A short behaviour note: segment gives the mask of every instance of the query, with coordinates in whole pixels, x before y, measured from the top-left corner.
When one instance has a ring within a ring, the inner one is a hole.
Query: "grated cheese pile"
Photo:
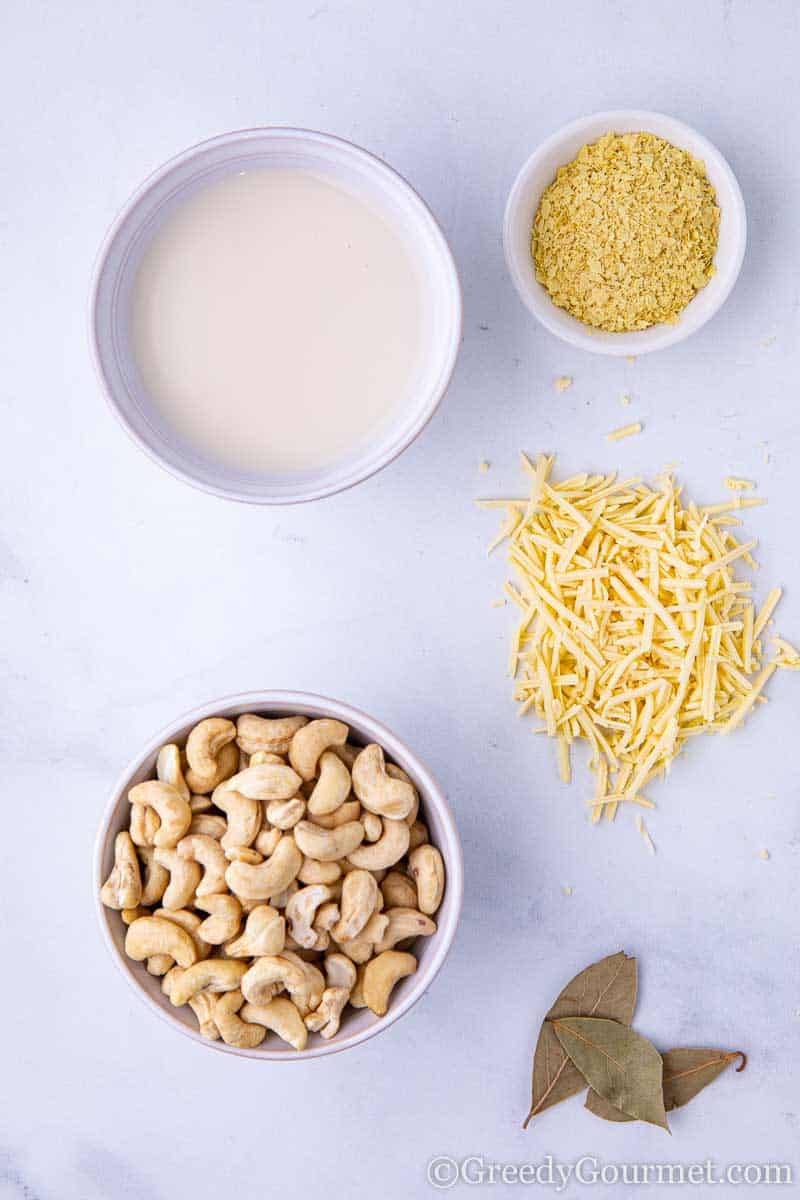
[[[757,565],[750,555],[756,541],[739,542],[730,529],[741,523],[735,512],[765,501],[741,496],[713,506],[684,505],[670,473],[658,477],[656,490],[636,478],[618,481],[615,475],[581,474],[557,483],[550,478],[555,456],[539,456],[535,464],[523,454],[522,463],[532,480],[527,498],[481,501],[484,506],[506,508],[509,517],[489,550],[508,539],[508,557],[518,576],[504,590],[523,612],[511,646],[510,667],[521,715],[532,711],[546,723],[541,731],[556,739],[561,778],[571,781],[570,746],[576,738],[588,739],[592,753],[590,764],[596,778],[595,794],[588,802],[594,822],[605,815],[613,821],[620,802],[655,807],[642,793],[651,778],[666,773],[688,739],[704,732],[731,732],[763,697],[764,687],[777,668],[800,669],[800,653],[781,638],[773,638],[774,652],[767,660],[763,644],[766,627],[782,593],[776,587],[757,612],[750,597],[752,583],[735,578],[735,564]]]

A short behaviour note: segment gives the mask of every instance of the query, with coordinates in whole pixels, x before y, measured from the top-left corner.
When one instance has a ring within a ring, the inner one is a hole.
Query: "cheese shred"
[[[654,808],[642,791],[652,779],[666,774],[688,739],[702,733],[729,733],[764,699],[763,691],[777,669],[800,670],[800,654],[788,641],[773,636],[774,653],[767,659],[761,639],[783,592],[775,587],[757,611],[750,596],[751,584],[735,577],[734,567],[756,565],[750,554],[755,541],[738,541],[728,528],[715,523],[728,510],[765,502],[743,499],[704,508],[685,502],[671,474],[662,474],[655,489],[639,480],[584,473],[557,484],[551,476],[555,457],[540,455],[535,463],[522,456],[531,487],[528,497],[481,503],[507,509],[507,519],[495,544],[505,541],[516,578],[504,591],[523,614],[513,633],[509,664],[521,715],[530,713],[545,724],[541,731],[556,739],[559,774],[565,784],[571,782],[571,744],[578,738],[589,743],[596,788],[587,805],[591,821],[614,820],[620,804]],[[639,811],[637,824],[649,848],[654,849]]]
[[[613,441],[619,441],[631,436],[638,434],[642,431],[642,424],[639,422],[634,422],[611,431],[606,435],[608,440]]]

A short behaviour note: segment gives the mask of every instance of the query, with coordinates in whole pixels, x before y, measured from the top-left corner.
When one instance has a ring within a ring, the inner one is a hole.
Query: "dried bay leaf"
[[[611,1122],[632,1122],[635,1118],[624,1112],[613,1105],[592,1088],[589,1088],[584,1106],[594,1115]]]
[[[742,1058],[736,1072],[742,1071],[746,1066],[747,1058],[743,1051],[728,1052],[706,1048],[677,1048],[663,1054],[663,1093],[665,1112],[671,1111],[686,1104],[714,1080],[737,1059]],[[591,1088],[587,1095],[585,1107],[595,1115],[609,1121],[620,1122],[634,1119],[603,1098]]]
[[[646,1039],[635,1033],[627,1026],[613,1020],[595,1018],[573,1017],[556,1019],[552,1024],[557,1038],[579,1072],[596,1092],[615,1107],[631,1116],[668,1130],[662,1090],[663,1072],[662,1058],[657,1049]]]
[[[740,1064],[736,1069],[738,1073],[746,1067],[747,1057],[742,1051],[728,1052],[705,1048],[681,1048],[668,1051],[663,1056],[663,1092],[666,1111],[686,1104],[715,1079],[737,1058],[741,1058]]]
[[[540,1030],[533,1062],[531,1108],[524,1122],[523,1129],[540,1112],[580,1092],[587,1082],[563,1048],[551,1022],[568,1017],[599,1017],[629,1025],[633,1017],[637,992],[637,970],[636,959],[621,952],[602,959],[583,970],[567,984],[547,1014]]]

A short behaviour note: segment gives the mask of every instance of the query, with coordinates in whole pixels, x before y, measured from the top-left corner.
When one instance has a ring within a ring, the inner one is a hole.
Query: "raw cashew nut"
[[[355,761],[352,772],[353,790],[365,808],[381,816],[399,820],[405,819],[412,810],[415,800],[415,790],[411,784],[402,779],[394,779],[387,773],[383,749],[378,745],[373,743],[364,748]]]
[[[299,959],[312,963],[316,962],[322,953],[328,950],[331,941],[329,932],[319,932],[314,945],[311,949],[302,946],[294,940],[290,933],[287,933],[284,949],[282,953],[295,952]]]
[[[263,1025],[246,1021],[237,1015],[245,1001],[242,993],[238,988],[221,995],[215,1002],[213,1008],[213,1020],[223,1040],[226,1044],[242,1048],[253,1049],[263,1041],[267,1031]]]
[[[319,934],[312,926],[318,907],[333,897],[329,886],[320,884],[301,888],[289,899],[285,911],[286,918],[289,922],[291,936],[298,945],[307,949],[315,949]]]
[[[211,837],[218,841],[226,834],[227,824],[224,818],[215,814],[202,812],[194,814],[189,830],[189,835],[198,834]]]
[[[191,802],[191,794],[184,777],[181,760],[181,753],[179,747],[175,744],[165,744],[158,753],[156,764],[156,771],[157,779],[172,786],[187,802]]]
[[[240,903],[235,896],[225,893],[196,898],[195,906],[210,915],[200,924],[198,932],[203,940],[213,945],[220,945],[234,938],[238,933],[241,923],[242,911]]]
[[[299,992],[290,992],[291,999],[303,1017],[319,1006],[325,987],[325,979],[321,972],[312,962],[304,960],[301,955],[285,949],[282,956],[294,965],[298,966],[304,973],[304,986]]]
[[[174,848],[187,831],[192,819],[192,811],[188,801],[171,785],[155,780],[150,780],[135,785],[127,794],[132,805],[143,804],[154,809],[160,819],[160,825],[153,838],[153,844],[159,848]]]
[[[430,915],[436,912],[442,901],[445,884],[445,869],[441,854],[437,848],[428,844],[417,847],[409,856],[409,868],[417,889],[419,910],[424,913]]]
[[[335,883],[341,878],[342,872],[341,868],[337,862],[319,862],[311,858],[305,857],[297,877],[299,884],[313,884],[322,883],[330,885]]]
[[[210,958],[188,967],[172,984],[169,995],[172,1004],[177,1007],[187,1003],[189,999],[201,991],[220,993],[232,991],[239,987],[247,969],[245,964],[235,959]]]
[[[246,1003],[241,1010],[241,1016],[244,1021],[256,1023],[275,1033],[296,1050],[301,1050],[306,1047],[308,1032],[301,1016],[294,1004],[286,997],[277,997],[265,1003]]]
[[[268,859],[274,852],[281,839],[282,831],[277,828],[262,828],[256,838],[254,845],[256,850]]]
[[[226,815],[227,823],[226,831],[221,840],[223,850],[231,848],[251,845],[261,828],[263,820],[263,811],[259,800],[246,797],[230,786],[230,780],[215,789],[212,798],[214,804]]]
[[[230,743],[223,746],[219,753],[214,770],[206,775],[194,770],[189,766],[185,773],[186,782],[193,794],[206,795],[212,792],[223,782],[235,774],[239,769],[239,752],[236,744]]]
[[[225,947],[226,954],[231,957],[242,958],[260,957],[280,954],[285,945],[285,918],[273,906],[259,903],[248,915],[243,933],[239,938],[228,943]]]
[[[410,837],[410,829],[403,820],[384,818],[382,836],[373,844],[360,847],[348,855],[350,861],[353,866],[370,871],[390,868],[401,859],[408,849]]]
[[[200,721],[190,732],[187,739],[185,751],[189,769],[198,776],[208,778],[218,770],[218,760],[223,748],[236,737],[236,726],[226,718],[212,717]]]
[[[388,1009],[389,998],[393,989],[399,980],[414,973],[417,968],[417,961],[412,954],[388,949],[368,962],[364,973],[363,994],[367,1006],[378,1016],[384,1016]]]
[[[334,939],[338,942],[348,941],[357,937],[364,928],[374,912],[382,906],[383,900],[376,881],[369,871],[357,869],[347,874],[343,883],[340,903],[341,917],[335,928],[331,931]]]
[[[336,901],[331,900],[320,905],[315,916],[313,923],[313,929],[319,934],[329,933],[340,919],[340,908]]]
[[[303,994],[306,988],[306,976],[302,966],[289,960],[284,954],[259,957],[246,971],[242,978],[241,986],[245,999],[254,1004],[264,1003],[272,999],[274,986],[278,985],[289,992],[291,996]]]
[[[185,968],[175,965],[170,969],[162,979],[161,988],[163,994],[170,997],[172,988],[176,982],[184,972]]]
[[[141,917],[152,915],[148,908],[141,905],[134,908],[126,908],[121,910],[120,914],[124,924],[128,926]]]
[[[308,718],[299,715],[279,718],[265,718],[252,714],[243,714],[237,720],[237,743],[244,752],[251,755],[261,752],[267,752],[280,755],[287,754],[293,737],[300,728],[308,723]]]
[[[200,917],[195,913],[186,909],[174,910],[159,909],[153,911],[154,917],[171,921],[177,924],[192,936],[197,952],[197,961],[209,957],[211,950],[211,945],[202,939],[199,932],[202,922]]]
[[[178,924],[158,917],[142,917],[132,923],[128,928],[125,940],[125,953],[137,962],[159,955],[168,956],[181,967],[190,968],[197,960],[197,950],[193,937]]]
[[[324,1039],[330,1039],[338,1032],[342,1013],[348,1001],[350,993],[348,989],[337,987],[329,987],[324,990],[318,1009],[305,1017],[305,1024],[311,1031],[319,1032]]]
[[[232,848],[227,849],[224,853],[226,862],[236,862],[245,863],[249,865],[258,865],[264,860],[264,856],[254,848],[250,847],[237,846]]]
[[[317,764],[323,752],[333,746],[342,746],[346,743],[349,730],[346,724],[329,717],[310,721],[293,735],[289,749],[289,761],[296,772],[306,781],[312,780],[317,772]]]
[[[395,764],[388,762],[385,765],[386,772],[392,779],[405,781],[413,790],[414,796],[414,802],[411,810],[405,819],[409,825],[412,825],[417,818],[419,807],[419,794],[416,788],[408,774]]]
[[[170,874],[168,869],[156,861],[156,852],[154,848],[148,847],[140,847],[138,852],[142,870],[142,889],[140,904],[147,906],[152,906],[160,902],[170,882]]]
[[[327,815],[339,808],[347,798],[351,790],[351,780],[348,768],[337,755],[327,750],[320,755],[318,767],[319,776],[308,802],[308,811],[312,816]]]
[[[145,965],[147,972],[156,977],[162,977],[171,970],[175,964],[171,956],[166,954],[157,954],[147,958]]]
[[[418,908],[418,900],[416,886],[407,876],[398,871],[391,871],[385,878],[380,885],[385,904],[387,909],[395,907]]]
[[[348,742],[343,745],[336,745],[331,748],[331,752],[337,755],[347,767],[350,772],[354,762],[363,747]]]
[[[220,1034],[214,1020],[215,999],[211,994],[201,991],[189,999],[188,1003],[197,1019],[201,1035],[209,1040],[219,1040]]]
[[[359,964],[366,963],[372,956],[375,944],[384,936],[388,925],[388,917],[381,913],[374,913],[358,937],[337,943],[341,951],[354,962]]]
[[[144,847],[153,846],[155,837],[160,825],[160,818],[155,810],[141,803],[131,803],[130,836],[137,846]]]
[[[327,830],[309,821],[303,820],[294,827],[294,837],[297,845],[304,855],[320,862],[332,862],[351,855],[362,842],[364,834],[363,826],[357,821],[348,822],[332,830]]]
[[[116,835],[114,846],[114,865],[108,878],[101,888],[101,901],[105,906],[118,910],[136,908],[140,904],[142,893],[142,884],[136,848],[128,831],[122,831]]]
[[[324,964],[328,987],[333,988],[343,988],[350,992],[357,982],[357,969],[351,960],[342,953],[332,953],[325,956]]]
[[[427,843],[429,836],[427,825],[417,819],[410,827],[409,851],[412,851],[419,846]]]
[[[272,856],[257,866],[236,862],[232,863],[227,869],[225,877],[231,891],[245,899],[267,899],[285,890],[295,878],[302,864],[303,856],[292,835],[283,835]]]
[[[420,936],[430,936],[436,932],[436,924],[431,918],[413,908],[397,907],[387,910],[386,915],[389,921],[385,934],[375,946],[375,953],[378,954],[391,949],[403,940]]]
[[[177,852],[180,857],[198,863],[203,869],[203,876],[196,890],[197,896],[204,896],[226,891],[225,873],[228,863],[220,843],[212,837],[199,834],[190,834],[182,839],[178,845]]]
[[[357,972],[356,981],[351,991],[350,998],[350,1003],[353,1008],[364,1008],[367,1006],[363,994],[363,980],[366,964],[363,964],[357,967]]]
[[[306,810],[306,804],[303,798],[298,795],[285,801],[273,800],[266,805],[266,818],[271,825],[283,830],[292,829],[303,817]]]
[[[288,800],[297,794],[302,782],[298,774],[289,766],[285,764],[266,763],[261,765],[251,766],[238,773],[226,781],[227,788],[251,799],[263,801],[280,800]]]
[[[351,821],[357,821],[361,819],[362,808],[359,800],[355,799],[351,801],[345,801],[337,810],[330,814],[316,815],[313,823],[325,829],[334,829]]]
[[[293,895],[298,891],[299,887],[296,878],[282,891],[273,895],[269,899],[272,906],[279,909],[284,909]]]
[[[192,794],[189,801],[193,814],[197,815],[208,812],[212,806],[212,802],[209,795]]]
[[[365,841],[372,843],[376,842],[381,836],[383,829],[383,823],[381,818],[377,814],[366,811],[361,815],[361,820],[365,830]]]
[[[154,854],[155,862],[168,870],[170,874],[169,883],[161,898],[162,907],[170,909],[181,909],[190,906],[193,900],[202,875],[202,869],[199,864],[183,858],[173,849],[155,849]]]

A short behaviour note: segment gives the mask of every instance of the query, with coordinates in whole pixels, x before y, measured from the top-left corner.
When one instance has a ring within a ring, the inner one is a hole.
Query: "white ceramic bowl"
[[[136,443],[176,477],[218,496],[255,503],[276,504],[313,500],[353,486],[388,464],[413,441],[432,416],[450,381],[461,339],[462,305],[457,271],[445,237],[424,201],[400,175],[368,152],[338,138],[318,132],[276,127],[231,132],[208,140],[175,157],[150,176],[128,202],[111,229],[100,252],[90,304],[90,343],[103,388],[113,410]],[[310,167],[357,191],[375,206],[402,236],[424,281],[425,325],[428,336],[425,358],[415,379],[413,398],[371,445],[324,469],[270,476],[247,475],[205,458],[162,419],[150,401],[137,371],[129,340],[130,290],[147,243],[171,212],[194,192],[236,170],[268,165]]]
[[[282,1061],[318,1057],[356,1046],[388,1028],[416,1003],[438,975],[453,940],[461,910],[463,887],[463,862],[459,837],[453,816],[441,789],[421,762],[392,732],[368,715],[338,701],[301,692],[261,691],[226,697],[201,706],[182,716],[156,734],[124,770],[114,787],[97,836],[93,875],[95,901],[102,934],[113,958],[129,985],[151,1010],[178,1031],[202,1045],[239,1056]],[[240,1049],[202,1038],[190,1009],[173,1007],[161,990],[161,980],[148,974],[144,965],[128,959],[123,951],[125,928],[120,913],[103,907],[98,894],[113,865],[114,839],[119,831],[128,827],[130,812],[127,791],[136,783],[153,776],[158,749],[167,742],[184,739],[194,724],[211,714],[234,718],[247,711],[269,716],[298,713],[313,717],[332,716],[350,725],[352,740],[357,743],[378,742],[385,750],[388,758],[403,768],[414,781],[421,798],[420,815],[429,828],[431,842],[440,849],[446,869],[446,887],[441,907],[436,914],[437,932],[429,938],[419,938],[413,949],[419,964],[415,974],[400,981],[393,992],[388,1013],[379,1019],[368,1010],[346,1009],[339,1032],[330,1041],[311,1033],[306,1049],[298,1053],[272,1034],[255,1050]]]
[[[746,217],[742,194],[731,168],[717,149],[699,133],[671,117],[647,111],[623,110],[596,113],[567,125],[543,142],[523,166],[510,192],[504,219],[503,241],[507,265],[517,291],[527,307],[549,331],[575,347],[602,354],[638,356],[682,341],[706,323],[724,303],[737,279],[746,247]],[[533,221],[543,192],[553,180],[559,167],[571,161],[582,146],[609,132],[650,131],[704,161],[708,178],[715,189],[721,213],[715,275],[688,304],[676,325],[660,324],[649,329],[628,333],[611,333],[590,328],[554,304],[544,287],[536,279],[530,248]]]

